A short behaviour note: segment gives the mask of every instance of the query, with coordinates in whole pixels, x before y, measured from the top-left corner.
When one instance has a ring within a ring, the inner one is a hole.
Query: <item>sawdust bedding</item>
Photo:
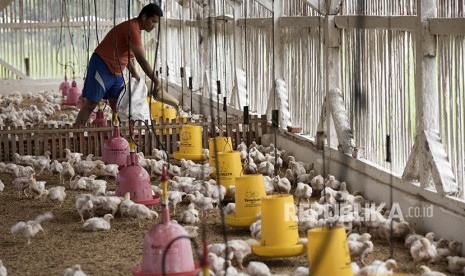
[[[61,208],[46,200],[36,200],[29,198],[19,198],[18,193],[12,185],[13,176],[3,173],[0,178],[6,186],[4,192],[0,194],[0,259],[7,268],[10,275],[62,275],[65,269],[79,263],[86,275],[131,275],[131,268],[141,263],[143,254],[143,241],[145,233],[160,220],[144,221],[140,228],[134,219],[117,217],[111,221],[111,230],[103,232],[88,232],[84,231],[74,204],[75,196],[82,192],[68,189],[66,199]],[[29,246],[23,237],[12,235],[9,229],[18,221],[31,219],[47,211],[53,211],[54,220],[42,223],[47,234],[41,233],[34,237]],[[298,257],[271,259],[250,255],[244,259],[244,267],[251,261],[263,261],[268,265],[273,273],[292,273],[297,266],[308,266],[307,254]],[[204,229],[208,243],[217,243],[223,241],[223,230],[219,208],[210,212],[207,218],[203,219],[199,225],[199,235],[196,239],[197,243],[201,244],[202,229]],[[398,263],[399,268],[398,272],[415,274],[419,274],[419,267],[413,268],[413,262],[409,253],[403,246],[402,241],[397,241],[393,245],[394,256]],[[366,261],[370,264],[374,259],[385,260],[390,256],[390,249],[387,242],[374,238],[374,252],[368,255]],[[234,229],[228,228],[226,232],[228,240],[250,238],[250,231],[246,229]],[[58,176],[46,172],[41,175],[37,176],[37,180],[47,181],[47,187],[59,185]],[[172,219],[179,219],[178,214],[187,207],[187,203],[180,203]],[[446,271],[446,263],[435,264],[432,268],[441,271]],[[108,179],[108,191],[115,188],[114,179]],[[160,213],[160,205],[153,208]],[[301,232],[300,236],[305,237]]]

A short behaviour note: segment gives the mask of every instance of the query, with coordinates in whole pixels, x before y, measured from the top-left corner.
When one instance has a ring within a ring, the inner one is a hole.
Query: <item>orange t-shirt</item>
[[[134,57],[133,51],[128,48],[128,31],[129,33],[128,21],[125,21],[112,28],[107,34],[97,47],[95,51],[105,63],[110,71],[114,74],[120,76],[128,63],[128,49],[130,52],[130,58]],[[130,41],[131,45],[142,46],[141,31],[136,17],[130,20]],[[115,43],[117,47],[114,47]]]

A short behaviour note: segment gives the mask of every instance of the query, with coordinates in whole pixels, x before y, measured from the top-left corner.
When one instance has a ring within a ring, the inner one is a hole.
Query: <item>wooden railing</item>
[[[0,161],[5,162],[12,161],[13,152],[22,155],[42,155],[47,151],[51,151],[51,159],[61,159],[65,157],[64,149],[68,148],[73,152],[79,152],[85,155],[92,154],[98,158],[102,156],[105,141],[113,137],[113,126],[99,127],[89,125],[83,128],[75,128],[68,126],[58,128],[50,126],[34,126],[0,129]],[[211,122],[204,120],[175,120],[161,124],[156,124],[152,127],[150,122],[135,122],[132,140],[138,145],[137,152],[143,152],[145,156],[152,156],[152,149],[165,149],[170,154],[176,151],[183,123],[203,126],[202,137],[203,148],[208,148],[208,138],[227,135],[231,137],[234,149],[242,141],[249,141],[260,141],[261,136],[267,132],[267,122],[266,115],[251,115],[248,126],[243,124],[243,119],[238,116],[228,118],[227,126],[224,119],[219,122],[215,122],[215,128],[221,131],[211,132]],[[130,140],[128,124],[122,124],[119,129],[122,137]]]

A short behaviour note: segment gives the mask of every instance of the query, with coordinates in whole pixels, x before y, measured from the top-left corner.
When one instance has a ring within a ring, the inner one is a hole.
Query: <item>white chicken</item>
[[[258,172],[264,175],[273,176],[275,170],[274,166],[271,162],[267,161],[264,161],[260,163],[258,167]]]
[[[155,211],[150,209],[144,205],[136,203],[134,203],[129,207],[128,214],[131,217],[137,219],[139,227],[141,227],[140,221],[145,219],[147,220],[151,220],[154,218],[158,218],[158,213]]]
[[[437,254],[433,261],[436,262],[444,261],[446,260],[448,256],[452,256],[459,255],[460,253],[461,247],[461,243],[455,240],[448,243],[447,247],[441,247],[435,246],[437,251]]]
[[[114,218],[111,214],[107,214],[102,218],[97,217],[91,218],[86,220],[83,225],[83,229],[89,231],[99,231],[104,230],[102,231],[110,230],[110,220]]]
[[[195,208],[195,207],[194,203],[190,203],[188,206],[188,208],[181,213],[181,217],[180,221],[185,224],[191,224],[191,225],[199,222],[199,213]]]
[[[310,183],[313,190],[314,191],[319,191],[323,190],[324,186],[324,178],[320,175],[316,175],[311,181],[311,183]]]
[[[209,264],[209,268],[213,270],[215,273],[215,274],[220,272],[224,268],[225,260],[224,258],[218,256],[214,253],[211,252],[207,254],[207,259]]]
[[[309,273],[309,268],[307,267],[300,266],[296,268],[292,274],[292,276],[308,276],[310,272]]]
[[[236,205],[234,202],[231,202],[227,204],[224,209],[225,213],[225,215],[230,215],[235,213],[235,209]]]
[[[71,163],[67,162],[62,162],[63,168],[60,173],[60,179],[62,180],[62,184],[64,185],[66,180],[69,178],[69,180],[70,184],[72,179],[75,175],[75,171]]]
[[[64,186],[57,186],[49,189],[48,193],[48,197],[51,201],[56,203],[57,202],[59,203],[59,207],[61,207],[66,197],[65,188]]]
[[[228,251],[232,253],[228,256],[230,257],[232,255],[238,264],[240,268],[240,269],[244,269],[242,264],[243,260],[247,255],[251,254],[251,246],[258,246],[259,244],[258,240],[253,239],[250,239],[246,240],[231,240],[227,242]]]
[[[207,212],[210,210],[212,210],[217,202],[212,199],[213,198],[203,196],[199,191],[194,191],[194,194],[189,194],[185,197],[192,203],[194,203],[195,207],[199,210],[200,210],[202,216],[206,216]]]
[[[19,193],[20,198],[23,192],[26,197],[30,197],[29,196],[26,192],[26,188],[27,190],[29,187],[29,183],[34,180],[35,181],[34,175],[32,175],[28,177],[23,177],[15,178],[13,181],[13,183],[15,187],[19,192]]]
[[[421,238],[421,239],[414,242],[411,247],[410,250],[411,255],[414,261],[414,268],[416,264],[416,263],[422,261],[430,262],[431,261],[436,257],[437,253],[436,249],[427,238]]]
[[[389,242],[390,243],[391,234],[393,238],[399,238],[403,239],[409,234],[411,230],[410,225],[407,221],[399,221],[401,222],[393,221],[392,224],[392,234],[391,231],[391,220],[386,220],[385,222],[379,225],[378,230],[378,235],[382,238]]]
[[[194,238],[198,237],[198,231],[199,227],[198,226],[186,225],[182,227],[186,230],[188,236],[192,238]]]
[[[259,240],[261,239],[261,219],[258,219],[258,220],[251,224],[249,228],[249,229],[251,232],[252,239],[253,238]]]
[[[352,260],[360,259],[361,263],[365,265],[366,265],[365,260],[366,255],[372,252],[374,247],[372,242],[368,240],[363,242],[348,240],[350,241],[347,241],[351,259]]]
[[[70,149],[66,148],[64,151],[66,155],[67,162],[68,162],[72,164],[81,162],[81,158],[83,154],[81,153],[73,152],[72,153]]]
[[[329,174],[328,176],[328,180],[327,180],[325,185],[326,187],[330,187],[335,190],[338,190],[340,185],[340,181],[336,180],[334,175]]]
[[[168,191],[168,196],[169,204],[171,205],[173,210],[173,214],[176,214],[176,207],[178,203],[182,202],[183,197],[187,194],[185,192],[175,191]]]
[[[246,271],[250,276],[268,276],[272,275],[270,270],[265,263],[262,262],[252,261],[248,264]]]
[[[3,192],[5,187],[4,183],[0,180],[0,192]]]
[[[91,214],[92,217],[93,215],[93,200],[92,202],[93,196],[90,194],[82,194],[77,197],[76,198],[75,206],[78,213],[80,217],[82,222],[84,221],[83,217],[86,212]]]
[[[300,182],[296,184],[298,185],[297,186],[295,192],[295,194],[294,194],[298,205],[299,204],[302,202],[300,201],[304,201],[308,203],[312,195],[312,189],[310,186],[310,185]]]
[[[27,221],[28,222],[21,221],[15,224],[11,229],[11,233],[14,234],[20,234],[24,236],[27,240],[28,245],[30,244],[31,240],[31,238],[35,236],[39,231],[45,232],[46,231],[42,228],[41,223],[52,219],[54,215],[50,212],[45,213],[38,216],[33,220]]]
[[[86,275],[82,270],[80,265],[78,264],[77,264],[70,268],[68,268],[66,269],[63,276],[86,276]]]
[[[360,269],[357,274],[353,275],[360,276],[369,276],[382,275],[393,274],[394,271],[398,268],[397,263],[394,259],[389,259],[384,262],[380,261],[375,261],[370,265],[368,265]]]
[[[352,233],[347,237],[347,241],[355,241],[362,242],[371,240],[371,235],[368,233],[364,233],[360,235],[361,234],[356,233]]]
[[[128,191],[123,198],[119,206],[121,217],[125,217],[129,216],[129,210],[132,205],[135,204],[130,198],[130,194]]]
[[[48,195],[49,191],[45,189],[45,187],[46,181],[36,181],[34,178],[29,181],[29,190],[33,198],[36,199],[40,198],[44,195]]]
[[[60,174],[61,172],[63,169],[63,164],[56,160],[53,160],[50,165],[50,170],[52,173],[53,174]],[[60,175],[60,179],[61,179],[61,175]]]
[[[74,180],[70,182],[70,189],[75,190],[79,189],[81,190],[85,190],[87,187],[87,183],[86,179],[85,179],[79,175],[77,175]]]
[[[0,262],[0,276],[7,276],[8,272],[7,274],[7,270],[5,266],[3,264],[1,259]]]
[[[465,257],[455,256],[449,256],[447,257],[448,263],[447,270],[452,273],[462,273],[465,268]]]
[[[286,178],[284,177],[282,178],[278,175],[273,178],[273,182],[274,188],[276,192],[289,193],[289,192],[291,189],[291,185],[290,181]]]
[[[431,270],[428,266],[423,265],[421,266],[420,267],[421,272],[420,276],[446,276],[446,274],[439,272]]]

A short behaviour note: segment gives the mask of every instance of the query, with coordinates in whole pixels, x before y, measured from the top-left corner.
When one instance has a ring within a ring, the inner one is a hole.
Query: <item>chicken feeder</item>
[[[327,227],[310,229],[307,234],[308,240],[308,260],[310,265],[309,267],[312,274],[316,276],[325,275],[329,275],[352,276],[353,274],[351,266],[351,260],[347,242],[345,229],[341,227],[335,227],[329,228]]]
[[[65,71],[64,81],[60,83],[59,90],[61,93],[63,101],[67,96],[68,92],[69,88],[70,90],[71,84],[68,80],[66,73],[66,68]]]
[[[235,178],[235,213],[227,216],[226,217],[225,221],[228,226],[236,228],[244,228],[248,227],[256,221],[257,215],[260,215],[261,211],[261,201],[266,195],[264,184],[263,175],[259,174],[252,174],[248,175],[245,175]]]
[[[73,80],[71,86],[67,92],[66,101],[64,104],[65,105],[72,106],[76,106],[77,103],[80,96],[81,96],[81,92],[79,88],[78,88],[74,77],[73,75]]]
[[[134,276],[159,276],[163,275],[182,276],[186,276],[195,275],[196,269],[194,262],[189,236],[185,229],[180,225],[176,223],[171,223],[168,204],[167,193],[167,180],[165,167],[163,169],[162,179],[163,187],[162,214],[162,222],[153,226],[145,236],[144,239],[142,264],[133,268],[132,272]]]
[[[145,97],[147,101],[150,106],[151,114],[151,118],[157,123],[166,122],[168,119],[170,123],[171,121],[177,118],[177,113],[176,109],[172,108],[167,108],[164,104],[149,97]],[[173,130],[169,129],[170,130],[164,129],[162,134],[171,134]],[[156,130],[156,134],[158,135],[162,132],[160,130]],[[161,117],[161,122],[160,120]]]
[[[218,162],[218,166],[215,170],[219,172],[220,184],[226,188],[226,197],[231,197],[229,190],[229,186],[235,185],[236,177],[241,176],[242,166],[240,157],[240,153],[237,151],[229,151],[225,152],[220,152],[217,154]]]
[[[217,153],[225,151],[233,151],[232,142],[231,137],[216,137],[214,138],[210,138],[209,141],[209,161],[210,167],[215,167],[215,160],[216,156],[215,151],[215,142],[216,144],[216,151]],[[216,177],[216,172],[213,172],[211,175],[212,179]]]
[[[105,164],[116,164],[120,166],[123,166],[127,164],[128,160],[129,148],[129,144],[127,140],[120,136],[120,129],[118,125],[114,125],[113,137],[105,142],[102,157],[102,159]]]
[[[92,122],[97,126],[103,127],[107,126],[107,120],[105,119],[103,109],[102,104],[103,103],[99,102],[95,120]]]
[[[179,160],[182,159],[187,159],[195,161],[202,161],[207,158],[203,152],[202,143],[202,127],[197,125],[183,125],[181,129],[179,151],[174,152],[173,155],[174,158]]]
[[[294,200],[292,195],[284,194],[279,195],[270,195],[262,198],[261,205],[261,218],[262,224],[260,246],[252,246],[252,253],[259,256],[272,258],[297,256],[303,254],[305,250],[304,245],[298,243],[299,238],[297,222],[298,218],[295,212]]]
[[[138,161],[138,157],[135,151],[131,151],[127,159],[127,165],[120,170],[116,178],[116,187],[115,192],[116,196],[122,197],[129,192],[131,200],[137,203],[149,206],[157,204],[160,198],[156,195],[153,195],[152,191],[151,186],[150,176],[146,170],[139,165]]]

